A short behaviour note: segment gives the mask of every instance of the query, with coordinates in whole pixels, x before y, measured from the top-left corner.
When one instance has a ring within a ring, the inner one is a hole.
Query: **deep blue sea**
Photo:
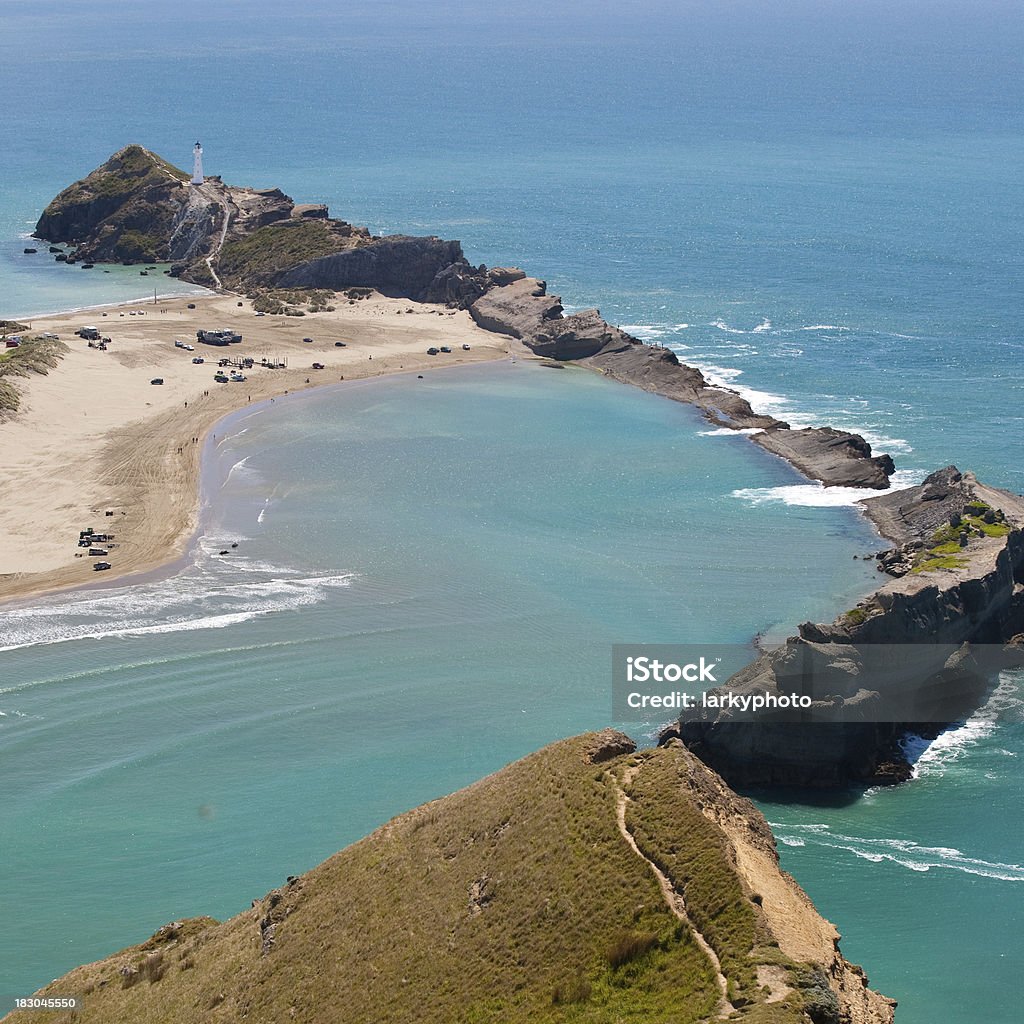
[[[470,261],[522,266],[547,280],[569,308],[593,306],[640,337],[659,341],[784,419],[854,428],[895,457],[904,482],[952,461],[997,485],[1024,491],[1021,168],[1024,164],[1024,20],[1014,3],[827,4],[526,3],[500,10],[467,3],[304,4],[300,11],[257,2],[156,5],[0,0],[0,94],[4,99],[4,172],[0,177],[0,317],[145,296],[134,274],[86,272],[21,252],[37,216],[52,195],[131,141],[185,166],[199,137],[208,172],[242,184],[274,185],[377,232],[433,233],[461,239]],[[68,596],[0,614],[0,855],[5,915],[19,923],[0,934],[0,997],[7,1000],[188,913],[224,916],[405,808],[451,790],[552,739],[608,723],[609,645],[622,641],[740,641],[839,613],[874,583],[858,555],[878,545],[841,493],[824,493],[741,439],[715,436],[691,410],[573,371],[551,372],[520,363],[323,391],[232,422],[206,460],[207,516],[187,567],[129,591]],[[844,934],[844,949],[899,1006],[900,1024],[1010,1024],[1019,1018],[1010,999],[1024,954],[1020,681],[1007,677],[985,710],[924,754],[914,783],[836,807],[764,803],[788,868]],[[239,542],[237,558],[217,556],[227,538]]]

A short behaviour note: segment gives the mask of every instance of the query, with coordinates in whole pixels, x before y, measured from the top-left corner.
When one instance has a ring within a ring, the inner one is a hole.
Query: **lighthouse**
[[[199,140],[195,144],[193,152],[194,157],[193,166],[193,173],[191,181],[192,185],[200,185],[204,183],[204,179],[202,163],[202,156],[203,150]]]

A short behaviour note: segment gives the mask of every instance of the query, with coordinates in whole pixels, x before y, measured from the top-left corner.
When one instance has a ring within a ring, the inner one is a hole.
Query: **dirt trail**
[[[719,1019],[727,1019],[735,1013],[736,1009],[728,999],[728,984],[717,955],[688,914],[683,894],[678,891],[662,870],[641,851],[626,823],[626,810],[629,799],[626,789],[640,771],[643,765],[636,765],[625,769],[621,782],[613,773],[607,773],[616,789],[616,810],[617,822],[620,833],[635,855],[644,861],[657,880],[665,901],[675,916],[689,928],[697,944],[713,965],[720,994],[718,1012]]]

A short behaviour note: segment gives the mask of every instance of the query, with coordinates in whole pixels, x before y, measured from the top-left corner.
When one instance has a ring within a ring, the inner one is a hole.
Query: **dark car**
[[[439,351],[436,347],[431,347],[427,349],[427,354],[432,356],[436,356]]]
[[[164,378],[158,377],[151,379],[151,385],[164,385]]]

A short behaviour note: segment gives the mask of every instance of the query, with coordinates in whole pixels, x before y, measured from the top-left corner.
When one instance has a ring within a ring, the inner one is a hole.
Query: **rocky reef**
[[[662,738],[679,738],[734,786],[836,787],[904,781],[911,773],[899,741],[908,731],[930,736],[975,710],[999,669],[1024,663],[1024,498],[985,486],[969,475],[947,466],[913,488],[861,502],[867,514],[898,546],[879,555],[879,569],[894,578],[830,624],[805,623],[779,649],[767,651],[713,693],[744,695],[794,693],[812,698],[810,708],[795,715],[787,711],[763,711],[753,718],[730,710],[703,711],[668,729]]]
[[[858,435],[828,427],[792,430],[786,422],[754,412],[747,400],[731,389],[710,385],[699,369],[681,363],[672,351],[646,344],[604,321],[596,308],[565,316],[559,296],[548,295],[545,281],[527,277],[522,271],[504,271],[512,280],[493,282],[468,307],[473,319],[484,329],[503,333],[520,340],[537,355],[558,360],[575,361],[593,368],[614,379],[701,408],[710,421],[726,428],[761,431],[750,436],[756,443],[785,459],[803,474],[826,485],[886,489],[895,467],[889,455],[873,456],[870,445]]]
[[[703,1021],[730,1017],[770,1024],[892,1024],[894,1003],[870,989],[863,971],[842,958],[836,928],[820,916],[794,879],[780,870],[774,839],[763,816],[679,744],[638,752],[630,738],[610,730],[555,743],[450,796],[402,815],[303,875],[294,876],[223,924],[208,917],[170,922],[144,942],[65,975],[40,991],[39,996],[78,994],[85,1004],[81,1013],[44,1013],[47,1021],[219,1021],[411,1024],[441,1021],[563,1022],[573,1020]],[[12,1024],[40,1018],[33,1010],[4,1018]]]

